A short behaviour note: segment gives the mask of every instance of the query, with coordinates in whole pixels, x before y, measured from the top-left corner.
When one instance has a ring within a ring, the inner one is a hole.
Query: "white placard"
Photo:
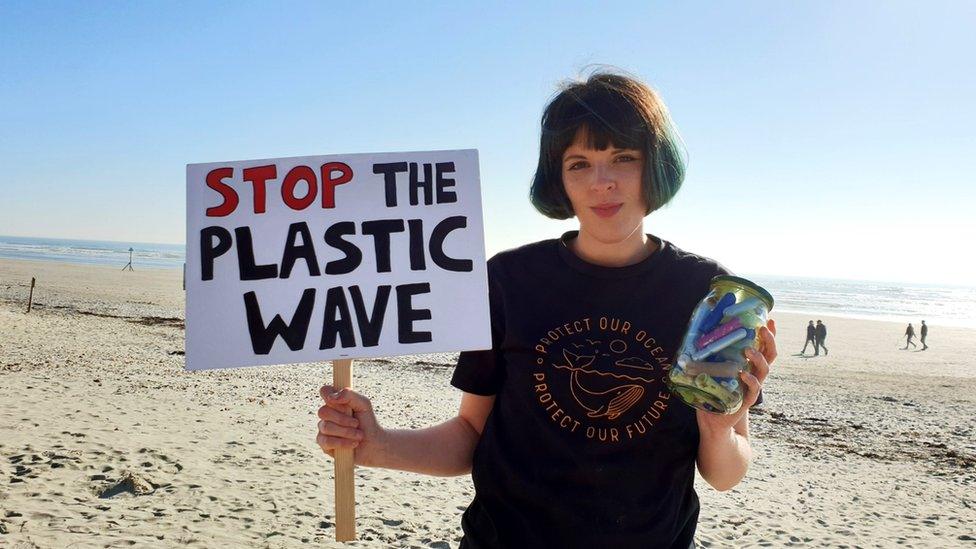
[[[186,367],[191,370],[484,349],[491,346],[477,150],[313,156],[187,165]]]

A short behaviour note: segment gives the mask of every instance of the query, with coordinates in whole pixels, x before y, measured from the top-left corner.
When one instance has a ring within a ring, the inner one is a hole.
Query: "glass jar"
[[[720,275],[711,280],[709,292],[696,307],[689,322],[688,327],[667,378],[669,387],[680,399],[692,407],[719,414],[732,414],[738,411],[742,404],[745,387],[740,381],[739,372],[751,368],[744,352],[749,348],[761,351],[759,328],[766,325],[769,311],[773,308],[773,299],[769,292],[753,282],[736,276]]]

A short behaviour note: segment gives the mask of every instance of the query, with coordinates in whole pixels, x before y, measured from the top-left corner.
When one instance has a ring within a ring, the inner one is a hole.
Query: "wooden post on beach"
[[[355,517],[354,464],[354,449],[336,449],[334,462],[335,472],[335,540],[341,542],[356,540]],[[333,377],[332,384],[336,389],[352,387],[352,359],[346,359],[332,360],[333,368]]]
[[[30,288],[28,304],[26,313],[30,313],[32,306],[32,297],[35,285],[35,278],[33,277],[32,276]]]

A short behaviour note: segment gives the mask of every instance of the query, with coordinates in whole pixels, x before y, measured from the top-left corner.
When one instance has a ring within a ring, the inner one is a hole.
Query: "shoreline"
[[[774,311],[801,316],[807,315],[816,318],[833,318],[885,322],[900,324],[904,327],[909,321],[916,325],[923,317],[930,326],[939,327],[976,329],[976,318],[961,319],[934,315],[914,315],[920,318],[903,314],[871,314],[797,307],[792,305],[781,305]],[[13,258],[0,255],[0,262],[53,264],[68,266],[80,266],[120,270],[123,268],[115,264],[110,265],[100,262],[71,261],[60,258],[33,257],[29,258]],[[185,263],[177,265],[146,265],[135,262],[139,270],[183,271]],[[810,282],[817,283],[833,281],[862,283],[879,282],[839,279],[823,279],[809,278]],[[950,287],[963,290],[971,290],[975,288],[956,285],[927,285],[931,287]],[[761,278],[770,278],[766,275],[752,275]],[[799,280],[805,277],[794,277]],[[919,283],[910,283],[924,286]]]
[[[873,315],[811,309],[799,309],[788,307],[784,308],[775,308],[771,315],[774,319],[784,315],[792,317],[811,317],[807,319],[855,320],[893,324],[901,326],[902,331],[908,322],[915,324],[921,319],[912,319],[907,317],[898,317],[891,315]],[[121,267],[112,266],[95,263],[87,263],[67,261],[61,259],[29,258],[11,258],[0,256],[0,273],[7,271],[27,276],[27,282],[29,286],[29,273],[31,265],[58,266],[68,268],[89,268],[102,270],[108,273],[114,271],[121,271]],[[930,316],[924,318],[930,327],[972,330],[976,333],[976,325],[963,321]],[[143,265],[137,270],[160,271],[169,273],[176,272],[182,277],[182,265],[176,266],[149,266]],[[9,267],[4,268],[3,263],[8,263]],[[47,271],[43,266],[37,270]]]
[[[45,263],[75,266],[96,267],[110,269],[115,269],[122,270],[124,263],[117,266],[101,262],[72,261],[61,258],[31,257],[27,258],[23,257],[13,257],[0,255],[0,261],[32,263]],[[133,261],[134,266],[138,266],[142,269],[167,270],[175,270],[182,271],[183,267],[182,261],[179,265],[148,265]]]
[[[891,324],[900,327],[903,331],[909,321],[918,329],[919,321],[924,319],[929,327],[940,327],[971,330],[976,331],[976,326],[965,321],[956,321],[935,316],[930,316],[917,319],[905,317],[897,317],[886,315],[880,315],[876,316],[853,313],[845,313],[827,312],[812,310],[797,310],[789,308],[776,310],[772,313],[774,317],[779,313],[793,316],[806,317],[813,320],[824,319],[856,320]]]
[[[930,323],[929,350],[922,352],[909,349],[902,358],[898,352],[904,344],[904,324],[891,321],[791,312],[773,310],[770,317],[777,321],[779,357],[790,356],[799,363],[828,361],[832,367],[850,371],[883,372],[890,374],[976,378],[976,328],[947,326]],[[132,322],[173,324],[183,328],[185,293],[182,289],[182,271],[170,269],[148,269],[126,272],[106,266],[0,259],[0,301],[16,308],[20,303],[25,309],[32,275],[37,278],[33,301],[35,310],[50,308],[86,315],[115,317]],[[822,319],[828,327],[827,347],[833,352],[825,357],[798,356],[804,342],[807,320]],[[872,356],[871,361],[858,360],[864,356]]]

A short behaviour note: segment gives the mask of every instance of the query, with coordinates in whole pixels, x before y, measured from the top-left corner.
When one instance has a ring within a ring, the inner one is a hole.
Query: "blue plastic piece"
[[[699,333],[708,333],[717,326],[724,315],[727,308],[735,304],[735,298],[734,294],[730,292],[725,294],[716,304],[710,313],[705,318],[700,326]]]
[[[747,338],[751,331],[754,336],[754,331],[740,328],[730,334],[710,344],[696,353],[692,354],[692,361],[700,361],[728,347],[738,341]]]
[[[725,317],[732,317],[744,312],[753,310],[760,306],[763,303],[757,298],[750,298],[725,309],[723,313]]]

